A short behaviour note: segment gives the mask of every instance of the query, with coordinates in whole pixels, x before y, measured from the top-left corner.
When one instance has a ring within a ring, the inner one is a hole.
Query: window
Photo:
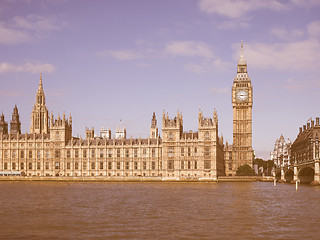
[[[152,148],[152,157],[154,158],[156,154],[155,148]]]
[[[152,161],[152,170],[155,170],[156,165],[155,161]]]
[[[50,166],[50,164],[51,163],[47,162],[45,164],[45,169],[48,170],[49,170]]]
[[[24,150],[21,150],[20,153],[20,158],[22,158],[23,160],[24,156],[24,152],[25,154]]]
[[[198,156],[197,149],[197,147],[195,147],[194,150],[194,156]]]
[[[112,162],[108,162],[108,169],[111,170],[112,168]]]
[[[67,158],[71,158],[71,154],[70,150],[67,150]]]
[[[79,150],[77,148],[74,153],[75,153],[75,158],[79,158]]]
[[[56,170],[60,169],[60,162],[55,162],[55,168]]]
[[[32,150],[29,150],[29,159],[32,159]]]
[[[41,151],[39,150],[37,150],[37,159],[40,159],[41,157]]]
[[[92,162],[91,165],[91,169],[94,170],[95,170],[95,162]]]
[[[95,149],[92,149],[91,152],[91,157],[94,158],[95,158]]]
[[[117,158],[120,158],[120,149],[117,149]]]
[[[100,170],[103,170],[104,166],[103,168],[103,162],[100,162]]]
[[[209,157],[210,155],[210,148],[209,147],[205,147],[204,150],[204,157]]]
[[[55,150],[55,159],[60,159],[60,150]]]
[[[87,158],[87,150],[85,148],[82,152],[83,158]]]
[[[168,138],[169,140],[173,140],[173,133],[171,132],[168,133]]]
[[[136,160],[134,163],[134,169],[137,170],[138,168],[138,162]]]
[[[8,168],[8,163],[6,162],[4,162],[4,169],[7,170]]]
[[[191,154],[191,149],[192,148],[188,147],[188,155],[190,158]]]
[[[147,149],[145,148],[143,148],[143,156],[146,157],[147,151]]]
[[[12,170],[15,170],[16,168],[16,163],[14,162],[12,162]]]
[[[41,163],[39,162],[37,162],[37,170],[40,170],[41,168]]]
[[[121,166],[121,164],[118,160],[117,165],[117,170],[120,170]]]
[[[108,152],[108,157],[111,158],[112,158],[112,149],[109,149]]]
[[[49,159],[50,152],[48,151],[50,150],[46,150],[45,154],[45,158],[48,159]]]
[[[188,161],[188,169],[191,169],[191,161]]]
[[[211,167],[211,161],[209,160],[205,160],[204,163],[204,169],[210,169]]]
[[[184,169],[184,161],[181,161],[181,169]]]
[[[12,150],[12,158],[15,159],[16,157],[16,151],[14,150]]]
[[[143,170],[146,170],[147,169],[147,165],[146,161],[143,161]]]
[[[20,164],[20,169],[23,170],[24,170],[24,163],[22,161]]]
[[[194,164],[194,169],[197,169],[197,161],[195,161]]]
[[[103,149],[100,149],[100,158],[103,158],[104,156]]]
[[[168,157],[173,157],[174,155],[174,148],[172,147],[168,147]]]
[[[128,170],[129,170],[129,162],[127,160],[125,164],[125,169]]]
[[[168,168],[169,170],[173,170],[174,168],[174,161],[172,160],[168,160]]]
[[[182,146],[181,151],[181,156],[184,156],[184,148]]]
[[[7,159],[8,157],[8,151],[6,150],[4,150],[4,158]]]
[[[137,158],[138,156],[138,149],[136,148],[134,148],[134,158]]]
[[[69,171],[71,167],[71,163],[69,162],[67,162],[67,168]]]
[[[205,132],[205,139],[210,139],[210,135],[209,132]]]
[[[85,162],[83,162],[83,170],[86,170],[87,168],[87,163]]]
[[[29,164],[28,169],[31,170],[32,170],[32,162],[29,162]]]
[[[75,167],[74,165],[76,171],[77,170],[79,169],[79,163],[77,162],[75,162]]]
[[[126,149],[126,153],[124,154],[126,154],[126,158],[129,158],[129,149]]]

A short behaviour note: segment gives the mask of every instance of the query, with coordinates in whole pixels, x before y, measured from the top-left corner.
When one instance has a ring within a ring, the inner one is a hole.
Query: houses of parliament
[[[234,79],[232,89],[233,125],[233,145],[223,142],[223,138],[218,135],[218,115],[215,109],[212,118],[205,117],[199,109],[198,120],[198,131],[183,132],[183,115],[179,111],[173,118],[163,112],[162,119],[162,137],[160,137],[156,115],[153,112],[150,128],[150,136],[144,139],[140,138],[127,138],[125,129],[118,129],[115,135],[112,139],[110,130],[102,130],[100,137],[96,137],[93,129],[86,129],[86,135],[85,139],[72,136],[72,117],[63,115],[58,117],[50,116],[48,112],[41,74],[35,101],[30,118],[30,133],[21,133],[21,124],[17,106],[14,107],[10,125],[10,129],[2,113],[0,121],[0,176],[10,176],[14,175],[32,177],[100,177],[114,179],[170,179],[181,180],[185,179],[206,180],[215,180],[220,176],[234,176],[239,166],[246,164],[252,166],[253,155],[252,142],[252,115],[253,95],[251,81],[247,72],[247,65],[243,53],[243,44],[241,44],[241,52],[237,68],[237,73]]]

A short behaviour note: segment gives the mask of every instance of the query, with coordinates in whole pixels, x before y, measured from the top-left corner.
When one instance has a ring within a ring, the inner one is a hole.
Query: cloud
[[[285,82],[284,89],[285,89],[289,91],[298,92],[306,90],[309,86],[303,81],[300,82],[300,81],[295,80],[291,78],[289,78],[288,80],[287,78],[286,84]]]
[[[286,43],[282,43],[268,44],[263,43],[245,44],[244,49],[244,54],[247,61],[250,66],[261,69],[272,69],[285,70],[296,71],[294,70],[318,69],[320,60],[320,44],[319,40],[315,39],[308,39],[306,40]],[[234,58],[238,60],[239,56],[239,43],[233,45],[233,49],[237,49],[237,53]]]
[[[244,21],[232,20],[228,20],[230,21],[225,21],[218,24],[217,23],[217,28],[220,29],[226,30],[238,28],[249,28],[250,26],[250,24],[248,22]]]
[[[142,53],[133,50],[125,49],[123,50],[113,50],[115,51],[107,50],[96,53],[97,56],[104,57],[109,57],[114,58],[118,60],[135,60],[140,59],[144,57]]]
[[[209,45],[203,42],[197,41],[174,41],[169,43],[168,43],[165,48],[164,53],[173,56],[198,56],[207,58],[211,58],[213,57],[213,53]]]
[[[307,33],[312,37],[320,37],[320,21],[313,21],[315,22],[310,22],[312,23],[308,24],[307,29]]]
[[[222,0],[224,1],[218,0],[199,0],[199,7],[201,11],[212,14],[216,14],[230,18],[239,18],[247,15],[249,12],[260,9],[268,9],[277,11],[282,10],[288,9],[288,6],[280,1],[276,0]]]
[[[15,65],[10,63],[4,62],[0,63],[0,74],[11,72],[23,72],[38,73],[43,72],[52,73],[54,70],[55,69],[53,65],[51,64],[38,62],[36,61],[30,61],[20,65]]]
[[[221,88],[213,87],[209,90],[213,93],[216,94],[228,94],[230,93],[230,89],[228,88]]]
[[[304,32],[302,30],[296,29],[291,30],[287,30],[283,28],[276,27],[276,28],[271,29],[270,33],[280,39],[285,40],[291,41],[301,37],[304,36]]]
[[[11,19],[6,22],[0,22],[0,44],[19,44],[25,42],[29,42],[36,39],[40,39],[46,36],[49,32],[61,29],[62,27],[66,25],[66,22],[56,19],[52,17],[44,17],[36,15],[29,15],[25,17],[17,16]]]

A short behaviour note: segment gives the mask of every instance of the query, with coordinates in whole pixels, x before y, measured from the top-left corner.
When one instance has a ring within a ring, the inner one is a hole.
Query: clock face
[[[241,101],[243,101],[247,99],[248,98],[248,94],[247,91],[243,90],[239,90],[236,95],[237,99]]]

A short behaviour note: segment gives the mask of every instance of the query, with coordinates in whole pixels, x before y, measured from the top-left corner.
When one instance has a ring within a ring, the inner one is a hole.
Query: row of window
[[[130,153],[130,149],[126,149],[122,152],[121,149],[116,149],[115,154],[116,157],[119,158],[123,156],[127,158],[131,156],[135,158],[139,157],[139,152],[137,148],[135,148],[132,155]],[[61,151],[59,150],[54,150],[54,157],[58,160],[61,156]],[[89,151],[87,149],[83,149],[82,152],[82,157],[86,159],[89,155]],[[18,157],[18,151],[12,149],[11,154],[11,158],[15,159],[16,158]],[[106,155],[108,158],[112,158],[113,154],[113,149],[108,149]],[[29,150],[28,152],[27,150],[27,157],[32,160],[34,152],[33,150]],[[103,158],[104,158],[105,154],[104,153],[104,149],[100,149],[98,152],[98,157]],[[35,157],[38,159],[42,158],[41,157],[41,150],[35,150]],[[90,154],[91,159],[96,157],[96,153],[95,149],[91,149]],[[44,158],[49,159],[50,154],[50,150],[45,150],[44,153]],[[75,149],[73,154],[75,158],[79,158],[80,154],[78,149]],[[4,149],[3,156],[6,160],[9,156],[9,151]],[[20,153],[19,158],[25,158],[25,150],[20,150]],[[152,148],[151,153],[151,155],[154,159],[156,156],[156,149]],[[141,152],[143,156],[147,157],[147,149],[143,148]],[[71,150],[67,150],[66,154],[67,158],[71,158]]]
[[[136,161],[130,163],[129,161],[126,161],[121,164],[123,162],[107,162],[106,166],[108,170],[112,170],[114,166],[118,171],[123,169],[128,170],[132,169],[134,170],[138,170],[140,165],[143,170],[147,170],[147,162],[143,160],[140,164]],[[92,162],[89,164],[86,162],[78,163],[80,162],[66,162],[66,169],[69,170],[74,167],[74,170],[80,170],[81,166],[83,170],[87,170],[87,167],[90,167],[90,170],[104,170],[105,165],[104,162]],[[181,166],[180,164],[181,169],[198,169],[198,161],[181,161]],[[27,166],[28,170],[41,170],[41,162],[36,162],[35,169],[33,169],[33,163],[28,161]],[[204,169],[211,169],[211,160],[204,160]],[[174,160],[168,160],[168,169],[173,170],[174,168]],[[18,166],[16,162],[11,162],[11,170],[16,170]],[[60,168],[60,162],[54,162],[54,169],[59,170]],[[4,162],[3,170],[9,170],[9,162]],[[152,170],[156,170],[156,162],[152,161],[150,166]],[[45,170],[50,170],[50,162],[45,162],[45,167],[44,165]],[[20,162],[20,170],[25,170],[25,162]]]

